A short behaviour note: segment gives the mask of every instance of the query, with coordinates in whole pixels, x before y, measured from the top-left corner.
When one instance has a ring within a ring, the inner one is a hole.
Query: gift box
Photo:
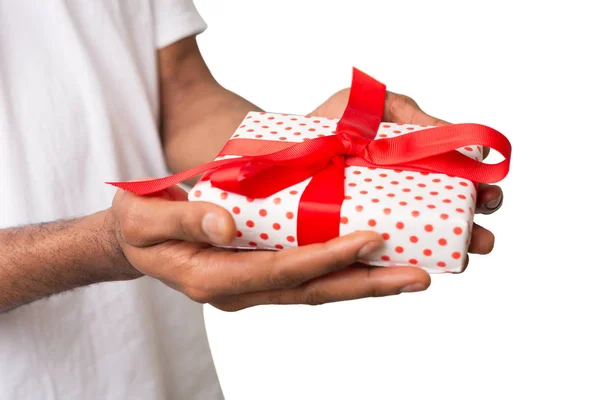
[[[355,69],[348,104],[342,117],[337,119],[251,111],[240,124],[215,161],[168,177],[150,181],[111,183],[140,195],[153,193],[194,176],[204,174],[189,193],[189,200],[211,202],[228,209],[236,222],[237,234],[229,248],[277,250],[320,242],[361,230],[379,231],[385,244],[361,263],[385,267],[402,266],[420,267],[431,273],[458,273],[464,269],[471,236],[478,183],[494,183],[504,178],[508,172],[511,149],[510,143],[502,134],[486,126],[474,124],[458,124],[433,127],[382,122],[386,90],[383,84]],[[483,145],[495,149],[505,158],[502,162],[492,165],[482,163]]]
[[[417,172],[407,170],[354,166],[346,166],[344,172],[344,193],[339,222],[339,235],[361,230],[375,230],[384,238],[384,246],[361,262],[376,266],[416,265],[432,273],[461,271],[465,262],[473,220],[476,196],[476,186],[468,180],[439,173]],[[189,201],[205,201],[218,204],[231,212],[237,227],[237,237],[230,247],[241,249],[263,249],[276,250],[297,246],[298,212],[301,198],[312,177],[293,185],[264,198],[253,198],[225,191],[215,186],[206,178],[197,183],[189,193]],[[250,112],[231,137],[231,142],[242,139],[298,143],[324,136],[335,135],[338,119],[258,112]],[[411,134],[432,127],[381,123],[374,140]],[[461,153],[478,161],[482,160],[482,146],[472,145],[457,149]],[[319,230],[319,221],[314,221],[312,229]],[[230,158],[236,154],[227,154],[216,159]]]

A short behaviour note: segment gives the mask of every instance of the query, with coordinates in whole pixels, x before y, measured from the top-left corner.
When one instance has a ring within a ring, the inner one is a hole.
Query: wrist
[[[88,231],[93,232],[98,244],[98,257],[91,261],[89,265],[104,277],[103,281],[115,281],[136,279],[142,276],[140,272],[134,268],[128,260],[123,251],[117,236],[117,221],[110,209],[108,209],[88,216],[81,222],[85,224]]]

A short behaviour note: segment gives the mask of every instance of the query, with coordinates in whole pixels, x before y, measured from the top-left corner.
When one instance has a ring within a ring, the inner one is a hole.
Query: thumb
[[[138,247],[144,247],[171,240],[219,244],[229,244],[235,237],[235,224],[232,217],[227,210],[215,204],[204,202],[187,202],[187,192],[180,187],[174,186],[152,195],[146,196],[138,196],[126,192],[117,194],[114,198],[112,208],[120,222],[125,240],[131,245]]]
[[[167,201],[163,199],[150,198],[142,199],[143,203],[138,205],[133,213],[140,221],[139,225],[143,230],[143,247],[170,240],[176,240],[223,245],[229,244],[235,237],[236,228],[234,220],[227,210],[213,203],[203,202]]]

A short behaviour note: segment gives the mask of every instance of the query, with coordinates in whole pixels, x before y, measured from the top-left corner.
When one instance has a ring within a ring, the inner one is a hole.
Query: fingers
[[[378,297],[396,295],[402,293],[423,291],[428,288],[431,282],[430,276],[420,268],[408,267],[372,268],[373,267],[356,266],[331,273],[295,288],[250,293],[231,297],[212,303],[217,308],[227,311],[234,311],[262,304],[300,304],[317,305],[326,303],[344,301],[370,297]]]
[[[503,200],[503,194],[502,190],[499,186],[495,185],[480,184],[480,186],[477,197],[476,212],[483,214],[490,214],[495,212],[502,206]]]
[[[490,152],[490,148],[488,147],[483,147],[483,152],[482,157],[483,155],[482,159],[485,160],[488,156]]]
[[[502,206],[503,198],[503,194],[502,190],[499,186],[495,185],[480,184],[480,185],[477,197],[476,212],[483,214],[490,214],[496,212]],[[472,234],[471,243],[469,248],[469,252],[477,254],[488,254],[493,250],[495,238],[492,232],[474,223]]]
[[[129,193],[118,193],[113,202],[113,208],[120,224],[123,239],[127,244],[138,247],[145,247],[169,240],[178,240],[218,244],[228,244],[233,240],[235,233],[235,224],[230,214],[224,209],[214,204],[201,202],[168,201],[172,200],[181,200],[183,189],[173,187],[154,196],[144,197],[139,197]]]
[[[489,254],[493,250],[495,239],[493,233],[486,229],[476,224],[473,224],[472,234],[471,241],[469,248],[469,252],[476,254]]]
[[[412,98],[402,95],[390,92],[387,93],[383,119],[386,121],[402,124],[413,124],[429,126],[437,126],[446,125],[449,123],[424,112]]]
[[[308,245],[276,252],[263,251],[239,253],[227,252],[213,252],[209,258],[202,258],[197,262],[202,263],[204,273],[201,278],[204,282],[208,282],[215,295],[219,296],[274,289],[295,287],[305,282],[346,267],[376,250],[382,245],[382,238],[376,232],[355,232],[349,235],[337,238],[325,243]]]

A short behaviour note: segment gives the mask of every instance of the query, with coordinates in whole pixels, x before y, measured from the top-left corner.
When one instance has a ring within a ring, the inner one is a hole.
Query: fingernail
[[[221,242],[224,232],[225,228],[223,218],[219,217],[216,213],[209,213],[204,216],[202,223],[202,228],[204,232],[209,238],[211,242],[217,243]]]
[[[496,209],[499,205],[502,199],[502,196],[500,196],[492,200],[485,204],[485,207],[491,210],[492,210]]]
[[[410,284],[401,288],[401,292],[404,293],[417,292],[422,291],[425,289],[425,285],[424,285],[421,283],[413,283],[411,284]]]
[[[381,242],[377,241],[371,241],[367,243],[366,243],[359,251],[357,255],[358,259],[362,259],[381,247]]]

